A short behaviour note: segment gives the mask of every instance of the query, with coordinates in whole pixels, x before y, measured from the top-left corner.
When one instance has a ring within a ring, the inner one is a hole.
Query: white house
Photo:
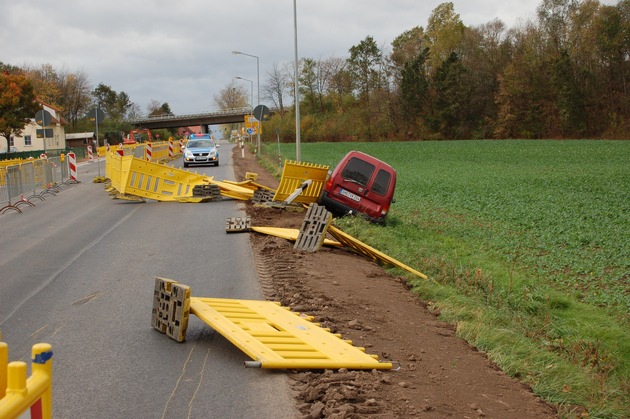
[[[9,140],[9,148],[21,152],[32,151],[65,150],[66,146],[65,127],[66,122],[60,114],[60,109],[46,103],[40,100],[38,100],[43,109],[49,112],[52,117],[51,123],[47,128],[45,133],[40,125],[35,122],[35,114],[32,119],[24,128],[20,136],[12,136]]]

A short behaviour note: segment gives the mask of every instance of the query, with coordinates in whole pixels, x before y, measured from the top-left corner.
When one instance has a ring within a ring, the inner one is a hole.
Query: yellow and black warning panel
[[[392,369],[392,362],[379,362],[377,355],[366,354],[364,348],[354,347],[352,343],[312,322],[312,318],[292,311],[278,303],[267,301],[190,297],[189,288],[172,280],[156,277],[153,306],[152,327],[180,342],[185,340],[185,331],[189,313],[194,314],[248,355],[253,360],[245,362],[245,366],[275,369]]]

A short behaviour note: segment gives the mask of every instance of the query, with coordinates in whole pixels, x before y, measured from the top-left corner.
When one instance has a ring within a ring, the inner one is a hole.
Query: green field
[[[441,318],[457,325],[458,334],[485,352],[506,371],[531,385],[538,394],[569,412],[571,404],[585,406],[591,417],[630,417],[630,207],[630,141],[455,141],[447,142],[325,143],[302,143],[301,160],[334,166],[348,150],[357,149],[387,161],[398,171],[396,198],[385,226],[370,225],[356,218],[336,221],[344,230],[431,277],[431,282],[413,279],[414,291],[441,311]],[[295,160],[295,145],[280,144],[281,158]],[[265,145],[264,151],[274,163],[278,161],[278,144]]]

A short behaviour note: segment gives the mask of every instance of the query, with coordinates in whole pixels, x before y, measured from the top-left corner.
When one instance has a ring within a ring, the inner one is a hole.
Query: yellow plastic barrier
[[[30,410],[30,416],[45,419],[52,418],[52,349],[50,344],[44,343],[38,343],[32,347],[32,375],[27,379],[27,364],[20,361],[12,362],[7,365],[8,359],[8,348],[6,343],[0,342],[0,367],[2,374],[0,380],[0,396],[4,396],[0,400],[0,418],[18,418]]]
[[[377,355],[366,354],[365,348],[353,346],[352,341],[347,340],[314,322],[312,317],[302,315],[271,301],[240,300],[217,298],[199,298],[190,296],[190,287],[165,278],[156,278],[152,315],[152,327],[180,342],[185,340],[189,314],[193,314],[231,342],[253,360],[244,362],[247,367],[278,369],[392,369],[392,362],[380,362]]]
[[[157,161],[169,159],[169,141],[161,141],[159,142],[151,142],[152,146],[152,161]],[[143,147],[143,158],[146,159],[146,143],[136,143],[138,144],[123,145],[124,155],[134,155],[134,150],[138,147]],[[179,140],[173,140],[173,156],[175,157],[182,154],[180,146]],[[97,155],[104,158],[107,154],[107,146],[101,146],[97,148]],[[113,153],[119,147],[118,144],[110,144],[110,153]],[[182,140],[184,144],[188,140]]]
[[[424,274],[383,253],[372,247],[364,243],[344,232],[334,225],[330,225],[327,230],[331,235],[341,243],[349,247],[357,252],[366,256],[375,261],[377,260],[400,268],[409,272],[423,279],[428,280],[429,278]]]
[[[110,179],[112,188],[116,189],[120,194],[129,195],[161,201],[172,201],[201,202],[207,199],[203,197],[194,197],[193,188],[198,185],[215,184],[219,187],[223,196],[241,200],[250,200],[253,195],[253,190],[230,182],[217,181],[211,177],[172,167],[159,163],[151,162],[130,156],[121,156],[115,153],[111,153],[106,156],[106,177]]]
[[[286,160],[283,169],[282,177],[280,183],[272,201],[283,201],[307,180],[313,181],[293,202],[298,203],[313,203],[317,202],[325,183],[328,174],[329,166],[319,165],[310,163],[298,162]]]
[[[127,194],[160,201],[178,201],[184,198],[189,198],[193,196],[193,186],[209,184],[213,178],[164,165],[135,158],[131,156],[120,156],[112,155],[107,162],[112,162],[111,174],[112,186],[122,194]],[[118,176],[117,169],[121,177],[115,181],[114,177]]]

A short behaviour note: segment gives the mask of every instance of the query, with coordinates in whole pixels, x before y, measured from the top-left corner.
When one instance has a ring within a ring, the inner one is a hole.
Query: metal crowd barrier
[[[42,201],[46,195],[56,195],[60,190],[62,186],[67,185],[70,181],[68,161],[59,157],[33,160],[23,160],[14,164],[0,166],[0,215],[11,210],[21,213],[20,205],[35,206],[32,201],[36,199]]]

